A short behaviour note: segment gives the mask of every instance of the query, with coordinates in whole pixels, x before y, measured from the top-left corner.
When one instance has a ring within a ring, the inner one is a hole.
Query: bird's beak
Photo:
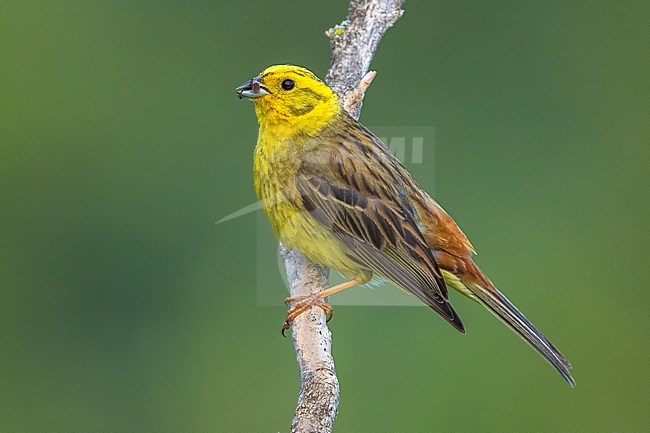
[[[261,83],[261,75],[258,75],[237,88],[236,92],[240,99],[244,97],[254,99],[266,95],[270,94],[269,90]]]

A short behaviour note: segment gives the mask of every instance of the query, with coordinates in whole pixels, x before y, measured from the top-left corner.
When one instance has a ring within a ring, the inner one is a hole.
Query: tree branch
[[[403,0],[351,0],[346,20],[326,32],[332,47],[332,62],[325,80],[342,98],[345,108],[353,117],[359,118],[363,97],[376,72],[368,72],[372,58],[383,35],[401,16]],[[339,384],[331,351],[331,333],[327,327],[324,312],[315,306],[310,311],[297,317],[292,325],[292,338],[300,373],[301,386],[295,414],[291,428],[291,433],[330,433],[338,410],[339,398]],[[279,245],[290,287],[291,296],[304,296],[324,290],[328,286],[329,269],[310,263],[302,254]]]

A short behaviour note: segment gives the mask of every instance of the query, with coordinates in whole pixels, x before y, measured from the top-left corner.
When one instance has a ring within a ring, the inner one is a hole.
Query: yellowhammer
[[[534,348],[574,387],[569,363],[547,338],[506,299],[472,261],[473,247],[451,217],[423,190],[419,187],[399,161],[373,133],[347,114],[335,92],[308,70],[290,64],[270,67],[237,89],[238,96],[252,99],[260,126],[254,161],[254,182],[257,195],[276,235],[286,246],[298,250],[312,261],[334,269],[350,280],[312,296],[287,300],[293,303],[284,322],[283,330],[301,313],[316,305],[331,313],[331,307],[323,300],[327,296],[353,286],[369,282],[375,274],[385,278],[416,297],[438,313],[459,331],[464,332],[463,324],[448,300],[447,285],[486,307]]]

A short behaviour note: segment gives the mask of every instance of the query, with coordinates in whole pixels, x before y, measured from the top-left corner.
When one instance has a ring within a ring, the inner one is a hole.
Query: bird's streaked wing
[[[395,201],[370,197],[350,187],[332,184],[323,178],[315,175],[301,174],[296,177],[296,185],[303,205],[314,218],[329,229],[335,237],[349,248],[351,258],[364,267],[387,278],[397,285],[415,296],[437,312],[453,325],[458,331],[464,332],[464,328],[460,319],[447,300],[447,291],[440,271],[413,217],[407,209],[401,208]]]

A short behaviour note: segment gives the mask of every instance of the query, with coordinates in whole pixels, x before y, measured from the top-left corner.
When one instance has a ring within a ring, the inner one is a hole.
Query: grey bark
[[[368,71],[372,58],[383,35],[402,15],[403,0],[351,0],[346,20],[326,32],[332,47],[332,62],[325,80],[343,99],[346,110],[355,118],[359,117],[364,93],[375,74]],[[292,338],[300,373],[301,385],[295,414],[291,427],[291,433],[330,433],[338,410],[339,400],[339,384],[331,351],[332,335],[327,327],[324,312],[315,306],[310,312],[301,315],[292,323]],[[329,272],[327,268],[313,264],[300,254],[281,245],[280,249],[289,282],[291,296],[306,296],[327,288]]]

